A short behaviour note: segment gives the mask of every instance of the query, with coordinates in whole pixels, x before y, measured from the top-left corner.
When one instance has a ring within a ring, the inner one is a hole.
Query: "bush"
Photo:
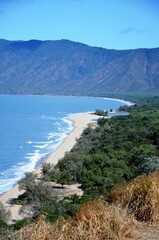
[[[123,206],[128,208],[129,212],[133,214],[137,220],[141,221],[154,222],[158,221],[159,219],[159,173],[157,172],[152,172],[154,173],[149,173],[147,176],[143,175],[138,177],[131,182],[122,187],[116,186],[114,187],[110,193],[110,201],[114,203],[122,204]]]
[[[96,115],[103,116],[107,116],[108,115],[108,111],[101,110],[97,109],[95,112]]]
[[[32,223],[34,221],[30,218],[24,218],[24,219],[17,221],[13,226],[13,227],[15,230],[19,230],[23,227],[29,224],[30,223]]]
[[[44,205],[48,204],[54,200],[52,192],[51,186],[50,186],[44,182],[39,180],[37,180],[37,176],[35,174],[31,173],[26,173],[26,174],[25,178],[21,179],[19,182],[19,189],[21,190],[25,190],[25,193],[19,198],[22,199],[24,204],[31,204],[36,205],[37,209],[38,208]]]
[[[0,229],[3,228],[7,227],[8,226],[6,222],[4,222],[1,218],[0,220]]]
[[[134,223],[132,219],[122,208],[114,206],[110,206],[101,199],[99,200],[89,201],[83,205],[74,218],[69,218],[65,219],[61,217],[57,221],[52,224],[46,223],[44,217],[39,218],[38,222],[32,224],[20,230],[19,235],[21,238],[17,239],[25,239],[29,240],[36,239],[49,239],[82,240],[88,240],[97,239],[106,240],[104,239],[111,240],[113,239],[116,240],[128,238],[133,238],[133,223]]]
[[[130,107],[127,105],[123,105],[125,106],[120,106],[118,109],[118,111],[123,111],[121,112],[125,111],[124,112],[129,110]]]
[[[155,156],[150,156],[152,157],[148,157],[144,159],[144,161],[139,170],[141,173],[145,173],[148,174],[150,172],[159,171],[159,157]]]
[[[1,201],[0,203],[0,218],[1,224],[3,222],[7,222],[11,216],[11,213],[8,209],[7,211],[5,207],[2,203]]]

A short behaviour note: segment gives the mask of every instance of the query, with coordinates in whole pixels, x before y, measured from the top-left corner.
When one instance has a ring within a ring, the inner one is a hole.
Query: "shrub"
[[[94,239],[107,240],[115,240],[124,239],[124,237],[133,238],[133,227],[134,221],[122,208],[114,206],[110,206],[101,199],[99,200],[90,201],[83,205],[74,218],[69,218],[65,219],[60,217],[56,222],[52,224],[46,223],[44,216],[40,217],[37,223],[30,224],[30,225],[24,228],[19,231],[19,236],[22,237],[17,239],[29,240],[54,239],[58,240],[62,239],[69,240],[90,240]]]
[[[34,221],[30,218],[24,218],[24,219],[17,221],[13,226],[13,227],[15,230],[19,230],[23,227],[27,225],[32,222]]]
[[[152,157],[147,157],[145,158],[143,163],[140,167],[139,171],[142,173],[144,173],[148,174],[150,172],[159,171],[159,157],[155,156],[150,156]]]
[[[120,106],[118,109],[118,111],[128,111],[130,107],[131,106],[125,105],[124,106]]]
[[[141,221],[145,221],[149,222],[156,223],[157,220],[159,220],[159,173],[157,172],[152,172],[154,173],[149,173],[147,176],[143,175],[138,177],[131,182],[122,187],[116,186],[114,187],[110,193],[110,201],[114,203],[122,204],[123,206],[128,208],[129,212],[133,214],[137,220]]]
[[[0,218],[1,224],[2,226],[2,222],[7,222],[11,216],[11,213],[8,209],[7,211],[5,207],[2,203],[1,201],[0,204]]]
[[[96,115],[103,116],[107,116],[108,112],[109,111],[105,111],[103,110],[97,109],[95,112]]]

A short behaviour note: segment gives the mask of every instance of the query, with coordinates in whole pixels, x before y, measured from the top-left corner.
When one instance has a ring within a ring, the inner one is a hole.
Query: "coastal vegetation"
[[[158,98],[152,100],[152,104],[143,102],[141,107],[136,105],[129,109],[129,115],[114,117],[109,119],[101,118],[98,122],[98,127],[94,129],[88,128],[84,131],[82,136],[78,141],[74,148],[62,159],[58,162],[53,171],[60,171],[71,182],[77,181],[82,184],[82,188],[85,194],[90,196],[99,195],[101,194],[107,196],[112,186],[117,183],[124,183],[145,172],[146,164],[149,165],[149,169],[157,170],[157,164],[155,162],[159,155],[159,150],[158,146],[159,142],[159,121]],[[54,173],[54,181],[56,177]]]
[[[107,116],[108,115],[108,111],[105,111],[100,109],[96,109],[95,114],[101,116]]]
[[[2,230],[7,229],[13,239],[79,239],[116,239],[133,238],[134,234],[134,228],[140,223],[146,223],[157,224],[159,220],[159,159],[159,97],[144,98],[140,101],[136,101],[135,105],[126,110],[130,113],[125,116],[117,116],[110,118],[101,117],[96,128],[89,127],[85,129],[81,137],[71,151],[66,154],[64,158],[60,160],[56,166],[45,163],[42,168],[42,175],[40,179],[32,173],[27,173],[25,177],[19,181],[20,189],[26,190],[24,194],[15,199],[12,203],[22,204],[22,210],[29,210],[33,212],[33,217],[22,222],[18,222],[10,226],[6,225],[1,227]],[[66,184],[80,183],[83,191],[83,196],[72,195],[60,198],[54,195],[51,185],[52,181],[60,184],[59,188],[64,190]],[[1,235],[7,238],[3,230]]]
[[[6,210],[4,205],[0,202],[0,225],[1,225],[5,224],[6,220],[7,222],[10,217],[11,215],[11,212],[8,210]]]

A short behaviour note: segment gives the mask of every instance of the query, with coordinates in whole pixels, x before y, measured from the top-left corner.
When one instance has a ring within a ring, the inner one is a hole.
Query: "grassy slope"
[[[50,240],[93,240],[116,240],[137,239],[146,240],[151,239],[158,240],[159,226],[158,222],[159,220],[159,201],[158,203],[159,195],[159,173],[152,173],[147,176],[142,176],[138,177],[121,189],[115,189],[110,193],[111,199],[111,204],[105,201],[103,197],[98,199],[89,201],[82,206],[73,218],[60,218],[53,223],[46,223],[44,215],[39,215],[35,222],[30,224],[23,228],[18,232],[10,233],[11,239],[43,240],[41,239]],[[140,221],[138,218],[140,215]]]

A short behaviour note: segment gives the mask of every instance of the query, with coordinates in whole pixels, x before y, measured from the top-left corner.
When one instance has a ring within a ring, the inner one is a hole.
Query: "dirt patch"
[[[68,196],[76,194],[76,195],[81,196],[83,195],[83,190],[81,189],[81,185],[79,184],[64,185],[62,189],[62,187],[61,184],[53,183],[55,182],[51,182],[48,184],[52,187],[53,195],[59,198],[59,199],[63,199],[64,197],[68,197]]]
[[[134,235],[133,239],[138,240],[159,240],[159,226],[149,226],[146,224],[142,223],[138,223],[138,224],[135,228]],[[126,238],[125,240],[127,240]]]

